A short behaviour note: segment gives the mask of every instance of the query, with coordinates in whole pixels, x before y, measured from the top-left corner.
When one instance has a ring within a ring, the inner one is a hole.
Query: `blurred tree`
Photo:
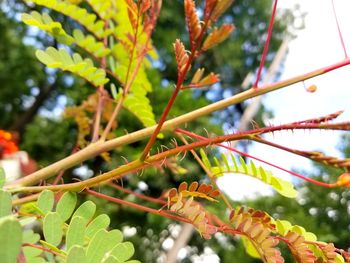
[[[0,114],[5,117],[0,120],[0,127],[11,128],[22,135],[21,147],[29,152],[31,156],[37,160],[40,165],[44,166],[69,154],[76,144],[77,132],[73,121],[61,118],[56,112],[61,112],[66,105],[73,106],[85,100],[92,91],[91,87],[80,80],[65,74],[58,74],[54,71],[46,72],[34,55],[34,46],[46,46],[45,42],[53,43],[53,39],[24,25],[18,20],[19,12],[27,12],[32,8],[21,1],[8,0],[6,5],[1,5],[0,20],[0,78],[2,85],[0,92]],[[222,82],[209,90],[181,93],[169,116],[175,116],[206,104],[208,100],[218,100],[239,92],[243,81],[247,74],[255,71],[259,63],[264,43],[272,5],[272,0],[255,1],[247,0],[237,0],[220,22],[233,21],[237,28],[230,40],[220,45],[200,58],[198,64],[205,66],[207,72],[211,71],[221,74]],[[185,40],[185,21],[183,15],[183,1],[163,1],[163,7],[153,41],[159,54],[160,60],[154,64],[155,68],[148,73],[156,91],[150,95],[156,116],[160,115],[173,89],[172,84],[176,77],[176,71],[172,44],[177,37]],[[164,255],[163,242],[174,235],[174,225],[169,225],[169,220],[123,207],[105,203],[99,206],[111,215],[113,227],[136,229],[137,235],[130,236],[137,248],[137,257],[145,262],[157,262],[157,258]],[[162,170],[148,170],[138,177],[126,178],[123,182],[124,187],[151,196],[159,196],[165,187],[169,188],[184,180],[183,176],[168,169]],[[222,122],[226,122],[235,125],[244,109],[244,104],[217,114],[215,119],[201,118],[187,128],[197,133],[204,133],[203,127],[210,129],[220,135]],[[86,169],[97,173],[124,163],[124,158],[133,159],[143,145],[139,143],[120,149],[111,154],[111,160],[106,166],[100,157],[85,163]],[[190,243],[189,256],[200,254],[205,246],[212,246],[222,258],[222,263],[232,259],[220,238],[205,242],[196,234]],[[284,36],[284,30],[289,20],[285,19],[276,23],[266,63],[268,65]],[[121,134],[138,129],[142,124],[122,110],[119,121],[124,127],[117,130],[116,134]],[[188,171],[188,180],[194,181],[204,177],[196,162],[188,158],[182,164]],[[109,188],[100,189],[123,198],[135,198]],[[68,182],[77,176],[78,172],[66,171],[64,180]],[[69,28],[71,21],[67,20],[63,23]],[[104,201],[95,200],[97,204]],[[122,151],[124,156],[119,156]],[[196,103],[192,103],[195,97]]]

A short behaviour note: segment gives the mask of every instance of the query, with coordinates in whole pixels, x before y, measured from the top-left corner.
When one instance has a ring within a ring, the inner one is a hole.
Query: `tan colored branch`
[[[122,145],[126,145],[131,143],[145,139],[152,135],[156,127],[156,125],[104,142],[100,141],[91,144],[82,150],[44,168],[30,175],[8,185],[7,188],[11,188],[11,185],[22,186],[36,184],[41,181],[51,177],[63,170],[67,169],[104,152],[112,150]],[[203,107],[193,111],[172,119],[165,122],[162,128],[162,131],[169,130],[171,131],[183,124],[187,123],[216,111],[220,110],[248,99],[280,89],[290,85],[325,73],[336,68],[350,64],[350,58],[348,59],[326,68],[319,69],[305,74],[258,88],[259,89],[253,88],[231,97]]]

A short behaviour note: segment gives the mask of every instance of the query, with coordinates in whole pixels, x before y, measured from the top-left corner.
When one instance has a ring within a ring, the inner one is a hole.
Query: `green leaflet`
[[[46,214],[46,215],[43,222],[43,232],[46,242],[52,245],[57,247],[60,243],[62,239],[63,233],[63,222],[60,216],[57,212],[50,212]]]
[[[123,238],[122,233],[118,230],[113,230],[109,232],[103,229],[101,229],[95,234],[90,242],[89,246],[87,248],[87,253],[88,263],[100,263],[102,260],[105,254],[110,252],[117,244],[121,242]]]
[[[79,216],[74,216],[70,222],[66,235],[66,241],[67,251],[75,245],[83,246],[84,244],[85,230],[85,220],[83,217]]]
[[[22,229],[17,219],[12,216],[8,216],[0,218],[0,242],[1,246],[0,253],[0,263],[11,263],[16,262],[16,259],[21,250],[22,238]]]
[[[69,35],[63,28],[61,23],[54,21],[49,15],[45,13],[41,14],[36,11],[32,11],[30,14],[22,13],[22,21],[28,25],[35,26],[56,38],[60,42],[64,44],[69,45],[75,44],[88,52],[98,58],[108,55],[110,53],[110,49],[104,47],[103,42],[97,41],[95,37],[91,35],[85,36],[81,30],[77,29],[73,30],[73,36]]]
[[[57,204],[56,208],[56,212],[60,215],[63,221],[67,221],[71,216],[76,206],[77,201],[77,197],[75,192],[66,192],[61,198]]]
[[[87,0],[87,1],[92,8],[93,8],[95,12],[99,14],[99,16],[105,20],[110,20],[113,15],[112,2],[110,1],[92,0]],[[119,3],[118,4],[119,6]]]
[[[77,45],[97,57],[100,58],[108,55],[111,51],[110,49],[105,47],[102,41],[96,41],[95,37],[91,35],[89,35],[85,36],[81,30],[77,29],[76,28],[73,32],[73,37]]]
[[[11,194],[7,192],[0,189],[0,218],[6,216],[11,215],[12,211],[12,203]]]
[[[84,220],[84,225],[86,225],[93,217],[95,213],[96,209],[96,205],[91,201],[86,201],[75,211],[72,217],[82,217]]]
[[[50,9],[54,10],[74,19],[86,28],[97,37],[100,39],[111,34],[112,31],[109,29],[105,29],[104,26],[105,25],[104,21],[97,19],[97,15],[90,13],[85,9],[73,4],[71,4],[67,1],[53,0],[25,0],[29,2],[34,2],[35,4],[44,6]]]
[[[130,242],[122,242],[124,243],[120,243],[113,248],[111,252],[111,256],[112,254],[117,260],[117,262],[123,262],[129,259],[134,254],[135,250],[133,244]]]
[[[209,168],[215,176],[221,176],[226,173],[238,173],[248,175],[253,177],[273,187],[277,192],[286,197],[290,198],[294,198],[297,196],[297,192],[294,188],[293,184],[289,182],[279,178],[273,175],[271,171],[266,170],[262,167],[257,167],[252,160],[248,165],[240,155],[239,162],[236,159],[231,153],[232,164],[230,164],[226,156],[224,155],[221,156],[223,166],[217,158],[214,158],[215,166],[212,165],[204,151],[201,149],[200,153],[203,161],[207,168]]]
[[[124,108],[125,108],[136,116],[142,123],[145,127],[147,127],[152,126],[156,124],[155,117],[153,113],[151,105],[149,100],[143,92],[137,93],[132,92],[131,94],[128,94],[123,104]]]
[[[252,257],[255,258],[261,258],[259,253],[256,249],[251,241],[246,237],[242,235],[241,237],[240,237],[245,248],[246,253]]]
[[[53,192],[48,190],[44,190],[39,196],[37,202],[37,206],[44,215],[51,211],[52,211],[54,204],[54,194]]]
[[[110,220],[109,216],[105,214],[102,214],[98,216],[91,222],[90,222],[86,229],[86,235],[88,238],[92,238],[100,229],[105,229],[109,226],[110,222]]]
[[[87,260],[84,248],[80,246],[74,246],[69,250],[66,262],[69,263],[83,263],[87,262]]]
[[[60,42],[69,45],[73,44],[74,40],[71,36],[67,34],[63,28],[61,23],[54,21],[53,20],[49,15],[45,13],[41,14],[37,11],[33,11],[29,14],[25,13],[21,16],[23,22],[28,25],[33,26],[35,26],[53,36]]]
[[[52,47],[47,47],[46,51],[38,50],[36,51],[36,55],[39,60],[49,68],[59,68],[62,70],[71,72],[85,79],[97,87],[106,83],[110,80],[106,78],[106,73],[103,69],[94,67],[93,62],[89,59],[83,59],[78,53],[74,53],[72,57],[66,50],[62,48],[58,50]]]
[[[307,232],[304,228],[298,225],[292,225],[289,221],[285,220],[276,220],[275,223],[276,223],[276,227],[277,233],[283,236],[284,236],[289,232],[287,231],[292,231],[302,236],[308,241],[313,241],[311,242],[317,241],[317,236],[311,232]]]
[[[0,187],[1,189],[4,185],[6,181],[6,177],[5,172],[3,168],[4,167],[0,167]]]

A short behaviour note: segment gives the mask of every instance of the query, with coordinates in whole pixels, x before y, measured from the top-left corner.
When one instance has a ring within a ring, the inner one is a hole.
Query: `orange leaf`
[[[230,24],[224,24],[218,29],[219,28],[214,28],[214,29],[208,36],[204,42],[202,48],[202,50],[207,50],[220,43],[224,41],[231,33],[235,28],[234,25]]]
[[[196,10],[195,4],[193,0],[185,0],[185,12],[186,20],[189,32],[191,44],[192,47],[200,35],[202,29]]]

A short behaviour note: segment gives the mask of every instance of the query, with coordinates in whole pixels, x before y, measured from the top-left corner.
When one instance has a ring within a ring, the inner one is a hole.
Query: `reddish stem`
[[[108,185],[118,190],[126,193],[129,194],[133,195],[139,198],[153,203],[157,203],[163,205],[165,205],[167,202],[163,200],[155,198],[150,197],[142,194],[138,193],[135,192],[124,188],[118,185],[113,183],[109,183]]]
[[[191,51],[191,53],[184,69],[180,75],[178,77],[177,83],[175,89],[170,98],[163,112],[156,128],[149,140],[140,158],[141,161],[145,160],[151,149],[164,123],[165,122],[169,112],[173,105],[177,96],[181,89],[186,76],[189,69],[191,65],[193,60],[197,54],[197,50],[203,38],[205,32],[207,28],[208,24],[206,21],[203,26],[200,34],[196,41],[198,41],[192,46]]]
[[[258,82],[259,82],[262,70],[267,53],[271,37],[272,33],[273,24],[275,19],[275,15],[277,7],[278,0],[275,0],[273,9],[269,24],[268,31],[267,39],[266,40],[263,51],[260,63],[258,70],[257,77],[254,86],[254,88],[258,88]]]
[[[340,40],[343,50],[345,58],[345,59],[348,58],[347,52],[346,49],[345,44],[342,33],[340,28],[338,19],[337,14],[335,9],[334,0],[332,0],[332,6],[333,12],[335,19],[337,27],[338,33]]]
[[[328,188],[332,188],[337,186],[336,182],[335,184],[330,184],[322,182],[306,177],[302,175],[289,170],[259,158],[251,155],[247,153],[243,152],[231,147],[218,143],[216,145],[224,148],[239,154],[246,157],[253,159],[271,166],[288,173],[303,180],[307,181],[316,185],[317,185]],[[175,130],[180,133],[185,134],[193,138],[199,139],[200,140],[205,140],[209,139],[201,136],[185,130],[178,128]]]
[[[90,195],[103,199],[111,202],[116,203],[130,207],[147,212],[167,217],[167,218],[187,223],[191,223],[190,220],[171,214],[164,212],[164,211],[151,208],[141,205],[131,202],[121,199],[102,194],[93,190],[85,189],[85,192],[89,194]]]
[[[39,249],[43,251],[44,251],[54,254],[63,258],[65,258],[65,256],[55,251],[48,248],[46,248],[43,246],[38,245],[34,244],[27,243],[23,243],[22,246],[23,247],[31,247]]]

